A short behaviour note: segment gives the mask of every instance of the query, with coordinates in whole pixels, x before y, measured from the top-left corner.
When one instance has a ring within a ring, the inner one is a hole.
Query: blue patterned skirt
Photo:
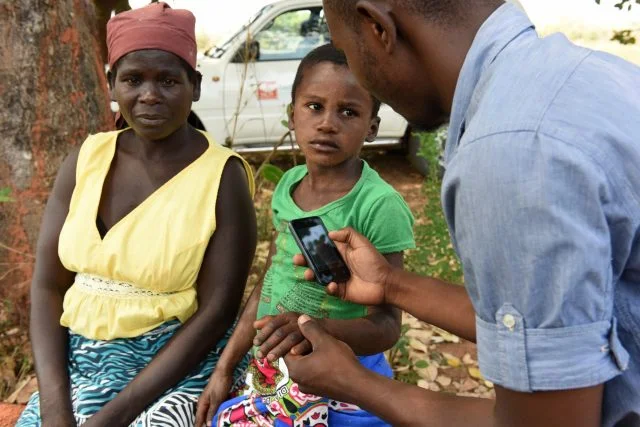
[[[170,321],[153,330],[135,338],[117,339],[107,341],[93,340],[73,333],[69,333],[69,369],[72,404],[77,424],[81,425],[126,387],[140,371],[148,365],[155,356],[181,326],[179,321]],[[131,425],[136,427],[159,426],[194,426],[198,398],[206,386],[209,378],[232,332],[231,328],[216,347],[198,367],[175,386],[168,390],[145,410]],[[34,393],[15,427],[29,427],[41,425],[38,393]],[[235,376],[239,386],[242,382],[242,377],[247,365],[247,360],[236,368]]]

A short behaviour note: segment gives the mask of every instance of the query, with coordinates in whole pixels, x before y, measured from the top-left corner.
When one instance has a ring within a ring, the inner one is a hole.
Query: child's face
[[[131,53],[123,57],[118,63],[116,75],[111,78],[111,94],[112,100],[116,101],[124,118],[137,134],[149,140],[158,140],[168,137],[186,123],[191,109],[192,102],[198,100],[200,91],[198,81],[195,86],[189,79],[187,71],[178,57],[168,52],[157,50],[139,50]]]
[[[354,157],[358,156],[365,140],[374,141],[378,129],[379,119],[371,117],[373,104],[371,96],[356,80],[348,68],[327,62],[322,62],[305,70],[300,84],[296,90],[296,97],[290,120],[290,128],[295,130],[296,140],[309,163],[327,167],[338,165]]]

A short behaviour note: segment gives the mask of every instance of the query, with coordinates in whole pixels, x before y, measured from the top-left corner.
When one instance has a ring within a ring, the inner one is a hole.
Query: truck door
[[[321,7],[304,7],[279,13],[245,43],[234,61],[229,64],[225,73],[225,116],[230,136],[235,130],[234,145],[249,146],[272,145],[279,140],[286,131],[281,122],[286,119],[286,109],[291,100],[291,88],[297,68],[302,58],[314,48],[330,41],[328,28]],[[246,64],[246,53],[252,54],[255,58]]]

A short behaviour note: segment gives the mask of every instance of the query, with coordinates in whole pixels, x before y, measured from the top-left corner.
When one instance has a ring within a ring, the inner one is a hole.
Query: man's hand
[[[210,426],[213,417],[221,404],[229,398],[229,394],[233,383],[233,378],[232,374],[215,370],[211,377],[205,389],[199,399],[196,414],[196,418],[195,427]]]
[[[327,286],[327,292],[331,295],[338,297],[344,300],[363,305],[380,305],[386,302],[385,289],[392,267],[387,261],[364,236],[349,227],[342,230],[330,232],[329,236],[335,243],[351,272],[351,278],[345,283],[332,283]],[[295,255],[294,260],[295,265],[306,266],[303,255]],[[305,273],[305,279],[313,280],[313,273],[308,269]]]
[[[268,361],[274,361],[290,353],[298,355],[302,355],[311,351],[311,345],[303,336],[298,326],[298,319],[300,315],[298,313],[288,312],[275,316],[266,316],[258,320],[254,323],[254,327],[260,331],[256,336],[254,340],[254,345],[260,347],[256,355],[259,358],[267,357]]]
[[[356,380],[355,376],[366,372],[348,345],[336,339],[323,330],[319,323],[308,316],[302,314],[298,321],[300,330],[304,337],[311,343],[313,351],[310,355],[302,356],[288,354],[285,359],[290,376],[300,386],[300,390],[304,393],[327,397],[348,402],[352,399],[348,395],[349,384]]]

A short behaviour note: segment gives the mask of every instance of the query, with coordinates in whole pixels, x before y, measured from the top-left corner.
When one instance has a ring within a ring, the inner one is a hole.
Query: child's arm
[[[225,347],[204,391],[199,399],[196,416],[196,426],[201,426],[210,421],[220,405],[227,399],[233,383],[233,373],[235,368],[246,354],[251,350],[256,332],[253,326],[257,314],[264,277],[271,264],[272,257],[275,252],[275,244],[277,233],[274,233],[264,269],[261,277],[251,294],[238,321],[235,329],[229,341]]]
[[[372,355],[388,350],[396,343],[400,335],[401,323],[401,311],[390,306],[369,306],[368,315],[362,318],[349,320],[323,319],[318,320],[329,334],[349,345],[357,355]],[[291,352],[295,354],[305,354],[311,351],[311,344],[301,335],[297,322],[300,313],[285,313],[277,316],[267,316],[255,322],[254,326],[261,331],[255,336],[255,344],[260,346],[258,357],[265,356],[272,361]],[[384,255],[390,264],[398,268],[403,268],[403,252]]]

